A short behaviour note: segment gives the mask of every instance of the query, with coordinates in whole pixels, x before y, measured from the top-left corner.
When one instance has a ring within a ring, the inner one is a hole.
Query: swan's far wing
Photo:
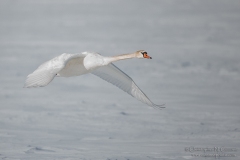
[[[137,99],[146,104],[152,107],[157,108],[166,108],[161,106],[163,105],[157,105],[152,102],[151,101],[143,92],[127,74],[126,74],[113,64],[111,63],[112,64],[98,68],[91,73],[114,85],[126,92]]]
[[[49,84],[54,78],[56,74],[55,72],[55,74],[51,72],[48,70],[37,70],[39,69],[36,70],[32,73],[27,76],[24,87],[26,88],[35,87],[43,87]]]
[[[66,63],[73,58],[84,57],[86,56],[81,53],[74,54],[70,54],[64,53],[46,62],[41,65],[32,73],[27,76],[24,87],[28,88],[33,87],[43,87],[49,84],[54,78],[59,71],[65,67]]]

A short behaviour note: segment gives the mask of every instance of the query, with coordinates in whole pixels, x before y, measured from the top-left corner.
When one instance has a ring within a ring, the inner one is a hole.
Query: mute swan
[[[43,87],[49,84],[53,80],[55,76],[60,77],[66,77],[77,76],[88,73],[91,73],[116,86],[129,94],[144,103],[154,108],[166,108],[161,105],[157,105],[152,102],[135,83],[130,77],[114,65],[112,62],[132,58],[143,58],[152,59],[144,50],[140,50],[133,53],[120,55],[111,57],[105,57],[97,53],[91,52],[85,52],[73,54],[64,53],[46,62],[41,65],[32,73],[27,76],[24,87],[28,88],[33,87]]]

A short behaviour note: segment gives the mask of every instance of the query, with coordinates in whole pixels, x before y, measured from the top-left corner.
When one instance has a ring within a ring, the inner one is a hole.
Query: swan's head
[[[140,50],[136,52],[136,57],[139,58],[143,58],[152,59],[152,57],[148,56],[147,52],[144,50]]]

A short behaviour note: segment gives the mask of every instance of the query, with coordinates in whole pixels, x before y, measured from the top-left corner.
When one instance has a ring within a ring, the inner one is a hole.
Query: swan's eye
[[[143,56],[143,58],[152,59],[150,56],[148,56],[147,52],[142,52]]]

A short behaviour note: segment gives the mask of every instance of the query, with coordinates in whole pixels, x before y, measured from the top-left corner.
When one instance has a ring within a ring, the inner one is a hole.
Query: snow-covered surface
[[[205,159],[201,157],[195,157],[190,154],[213,155],[231,154],[237,157],[222,157],[218,159],[239,159],[240,155],[240,40],[240,1],[209,0],[183,1],[173,0],[159,1],[130,1],[124,0],[118,1],[106,0],[102,1],[48,0],[21,1],[11,0],[0,0],[0,90],[0,159],[42,160],[67,159],[139,160],[174,159]],[[141,49],[147,50],[153,60],[135,59],[114,63],[135,80],[138,85],[149,97],[156,104],[166,103],[166,108],[162,110],[155,110],[138,101],[112,85],[91,74],[79,77],[65,78],[57,78],[46,87],[29,89],[23,88],[26,76],[33,71],[42,63],[62,53],[76,53],[84,51],[95,51],[108,56],[131,52]],[[232,151],[222,152],[185,151],[189,148],[212,148],[217,147],[232,148]],[[216,159],[215,157],[206,157],[207,160]]]

